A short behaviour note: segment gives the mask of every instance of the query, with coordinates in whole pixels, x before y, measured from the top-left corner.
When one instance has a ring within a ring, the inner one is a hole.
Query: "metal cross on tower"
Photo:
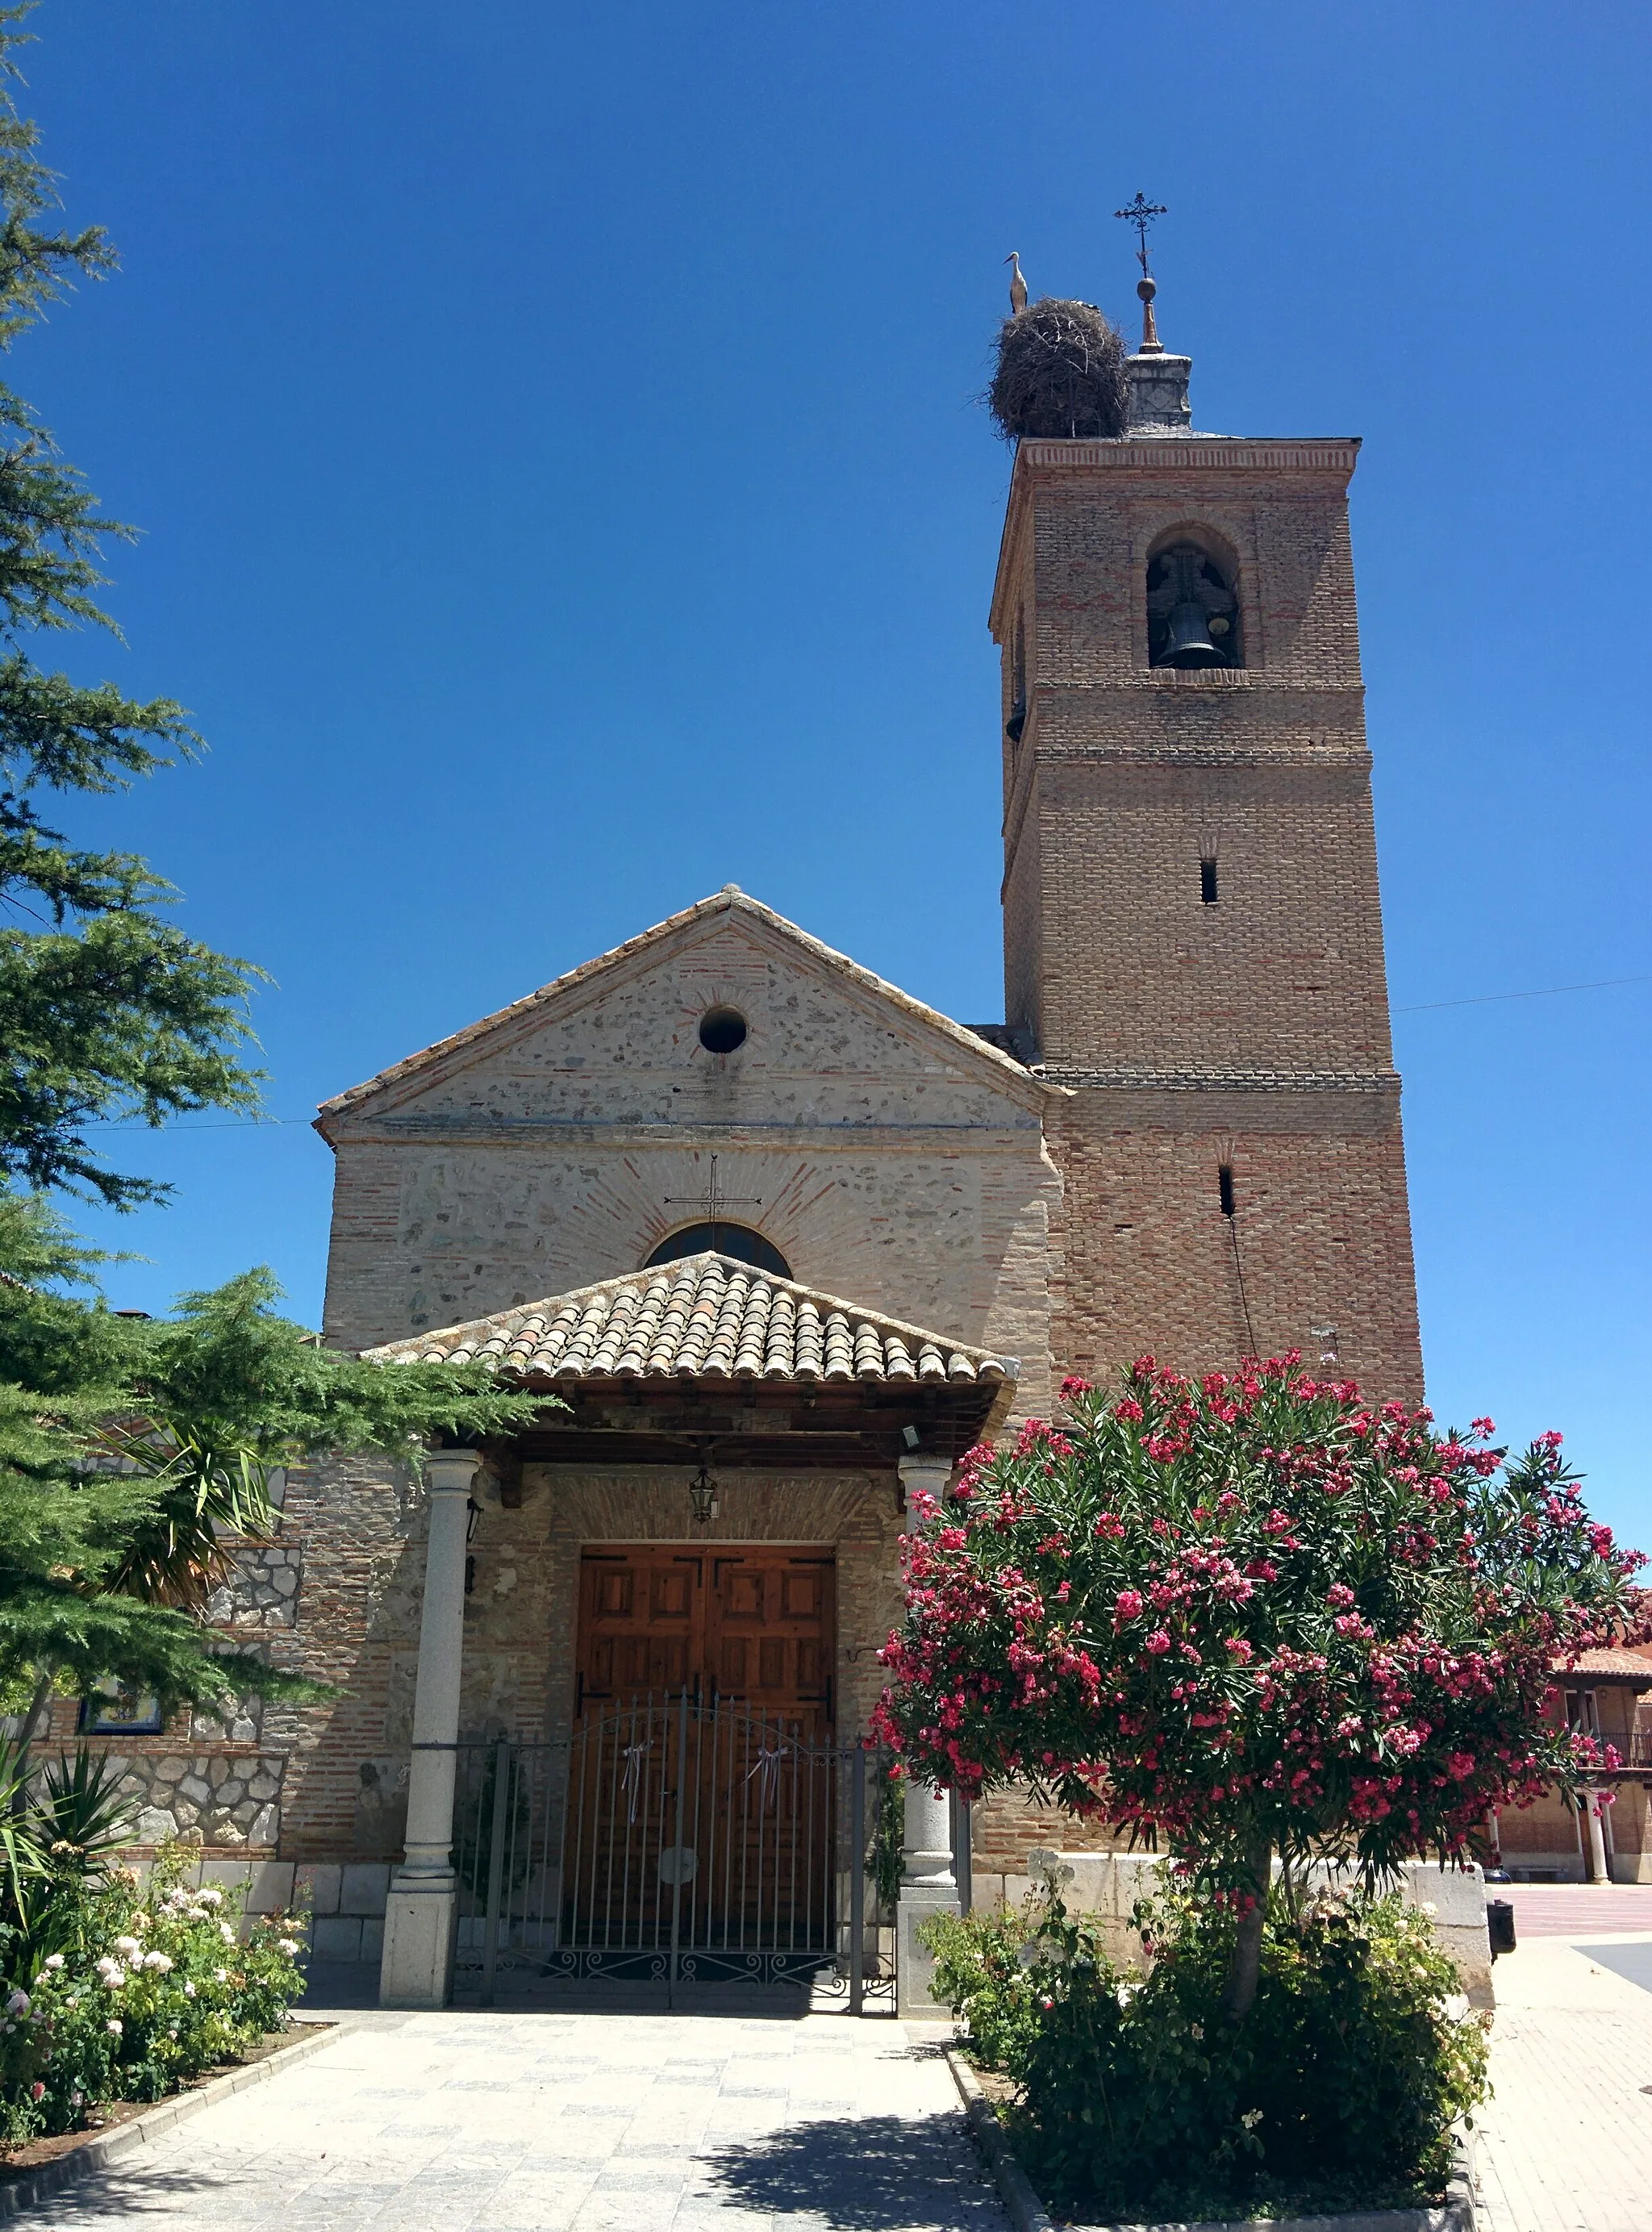
[[[761,1197],[730,1196],[721,1191],[717,1173],[718,1156],[714,1152],[709,1158],[709,1174],[706,1191],[703,1196],[689,1197],[665,1197],[666,1206],[693,1206],[700,1208],[709,1230],[712,1251],[717,1252],[717,1230],[720,1210],[731,1205],[761,1206]]]
[[[1153,308],[1156,285],[1150,271],[1147,240],[1149,229],[1158,216],[1169,213],[1166,205],[1150,203],[1139,189],[1130,204],[1114,212],[1116,217],[1133,224],[1138,233],[1138,258],[1143,274],[1136,290],[1143,304],[1143,323],[1141,347],[1143,354],[1163,353],[1163,346],[1158,337]]]
[[[1137,253],[1144,277],[1150,276],[1147,241],[1148,229],[1157,217],[1168,213],[1166,205],[1149,203],[1138,189],[1132,204],[1114,212],[1116,217],[1131,223],[1137,230],[1139,244]]]

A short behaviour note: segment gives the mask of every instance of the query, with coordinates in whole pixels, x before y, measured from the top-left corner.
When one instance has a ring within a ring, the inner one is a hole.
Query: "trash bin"
[[[1491,1953],[1493,1958],[1514,1951],[1517,1945],[1513,1905],[1510,1901],[1493,1898],[1487,1903],[1487,1916]]]

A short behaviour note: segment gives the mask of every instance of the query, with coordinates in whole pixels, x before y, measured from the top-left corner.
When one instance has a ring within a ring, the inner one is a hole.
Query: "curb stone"
[[[41,2166],[37,2170],[0,2187],[0,2220],[13,2218],[35,2207],[55,2191],[102,2170],[125,2152],[150,2143],[195,2113],[253,2086],[267,2081],[335,2040],[349,2028],[348,2017],[310,2026],[314,2034],[278,2048],[258,2062],[231,2069],[195,2089],[173,2094],[139,2116]]]
[[[1441,2206],[1279,2219],[1121,2225],[1090,2228],[1090,2232],[1476,2232],[1472,2142],[1461,2132],[1454,2140],[1453,2167],[1445,2203]],[[942,2047],[969,2122],[991,2169],[1001,2197],[1016,2232],[1057,2232],[1014,2151],[998,2117],[971,2069],[955,2046]]]

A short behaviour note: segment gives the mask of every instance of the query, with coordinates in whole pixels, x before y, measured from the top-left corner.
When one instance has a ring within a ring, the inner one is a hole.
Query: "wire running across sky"
[[[1485,1004],[1551,996],[1652,983],[1652,972],[1619,978],[1489,995],[1480,995],[1392,1008],[1390,1012],[1396,1016],[1477,1004]],[[312,1115],[291,1116],[259,1115],[236,1119],[211,1119],[200,1123],[178,1123],[164,1127],[172,1132],[231,1128],[255,1128],[274,1126],[312,1125]],[[91,1119],[83,1129],[134,1128],[143,1121],[139,1118]]]

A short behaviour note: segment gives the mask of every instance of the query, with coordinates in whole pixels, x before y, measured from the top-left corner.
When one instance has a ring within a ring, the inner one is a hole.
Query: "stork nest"
[[[1041,298],[1004,322],[998,335],[996,369],[985,399],[1003,438],[1089,438],[1118,437],[1124,431],[1130,393],[1121,338],[1097,308],[1081,302]]]

